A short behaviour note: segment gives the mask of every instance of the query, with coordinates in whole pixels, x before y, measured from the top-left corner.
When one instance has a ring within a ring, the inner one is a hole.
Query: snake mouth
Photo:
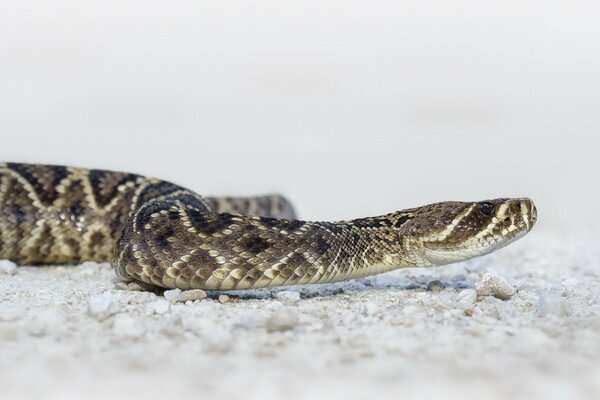
[[[506,233],[496,237],[491,247],[495,250],[506,246],[521,238],[531,231],[536,221],[532,219],[531,222],[524,221],[520,221],[514,225],[515,229],[513,229]]]

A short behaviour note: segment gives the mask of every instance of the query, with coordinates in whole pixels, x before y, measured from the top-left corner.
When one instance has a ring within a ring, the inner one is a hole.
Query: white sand
[[[149,293],[115,290],[110,266],[89,263],[76,267],[19,267],[13,272],[7,264],[0,268],[0,398],[131,398],[160,399],[180,397],[221,399],[310,398],[486,398],[600,399],[600,246],[594,237],[582,241],[534,231],[527,238],[497,253],[471,262],[435,269],[409,269],[342,284],[244,292],[219,298],[219,293],[210,293],[208,298],[180,304]],[[484,269],[490,269],[510,284],[504,293],[515,294],[506,302],[491,296],[476,298],[476,285]],[[432,280],[440,280],[446,287],[440,291],[425,289]]]

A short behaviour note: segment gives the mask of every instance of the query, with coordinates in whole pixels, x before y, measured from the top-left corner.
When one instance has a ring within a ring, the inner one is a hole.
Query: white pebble
[[[115,313],[116,309],[116,305],[114,296],[110,292],[105,292],[89,299],[88,304],[88,314],[98,321],[103,321],[111,315]]]
[[[218,299],[221,304],[225,304],[230,302],[231,300],[229,296],[223,294],[218,296]]]
[[[0,274],[12,275],[16,274],[17,270],[17,265],[13,262],[9,260],[0,260]]]
[[[131,304],[143,304],[151,302],[157,299],[157,296],[153,293],[149,292],[145,292],[141,291],[143,292],[133,292],[128,299],[128,303]]]
[[[136,320],[132,317],[126,314],[121,313],[115,316],[112,329],[115,334],[119,336],[126,337],[138,337],[142,335],[144,330],[142,325]]]
[[[282,291],[280,291],[275,294],[275,298],[285,303],[289,304],[293,304],[299,301],[300,299],[300,293],[296,291],[286,290]]]
[[[182,292],[182,290],[180,289],[175,289],[171,290],[168,290],[163,293],[165,299],[170,301],[174,301],[179,297]]]
[[[170,310],[171,306],[170,302],[164,299],[159,299],[156,301],[152,302],[147,305],[148,309],[154,313],[160,315],[162,315],[166,313]]]
[[[191,290],[187,290],[182,292],[175,300],[177,302],[183,302],[199,300],[206,298],[207,296],[206,292],[202,290],[198,289],[195,289]]]
[[[189,290],[183,291],[179,289],[169,290],[164,292],[165,299],[170,301],[174,303],[177,302],[181,303],[192,302],[196,300],[200,300],[206,298],[207,296],[206,292],[202,290],[198,289]]]
[[[478,297],[492,296],[502,300],[509,300],[516,292],[514,288],[508,284],[508,283],[504,278],[489,270],[485,270],[480,273],[479,280],[476,284],[475,288]]]
[[[129,291],[140,292],[146,292],[151,289],[151,285],[147,284],[142,284],[138,282],[132,281],[134,282],[124,282],[118,281],[118,277],[114,284],[114,288],[117,290]]]
[[[444,290],[444,285],[441,281],[437,280],[433,280],[427,284],[427,291],[440,292]]]

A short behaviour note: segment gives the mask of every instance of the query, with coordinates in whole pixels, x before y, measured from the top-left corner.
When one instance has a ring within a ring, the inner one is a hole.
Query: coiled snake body
[[[512,242],[530,231],[538,217],[535,207],[530,199],[498,199],[479,202],[443,202],[400,211],[381,216],[336,222],[310,222],[297,220],[289,201],[278,195],[250,198],[223,198],[205,197],[175,184],[134,174],[59,166],[8,163],[0,165],[0,259],[11,259],[20,264],[71,264],[89,260],[111,263],[119,278],[165,288],[228,290],[299,284],[333,282],[384,272],[401,267],[425,267],[447,264],[486,254]]]

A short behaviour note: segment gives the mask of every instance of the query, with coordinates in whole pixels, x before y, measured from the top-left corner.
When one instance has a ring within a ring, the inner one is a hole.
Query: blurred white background
[[[207,194],[247,194],[281,191],[292,199],[305,219],[335,219],[371,215],[442,200],[477,200],[490,197],[529,196],[535,200],[545,229],[586,230],[600,224],[598,172],[600,165],[600,3],[596,1],[286,1],[105,1],[99,2],[65,1],[8,2],[0,12],[0,160],[42,162],[132,171],[168,179]]]

